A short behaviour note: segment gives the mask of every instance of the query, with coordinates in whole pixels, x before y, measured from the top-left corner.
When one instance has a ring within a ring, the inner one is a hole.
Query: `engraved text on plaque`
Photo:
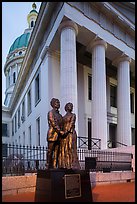
[[[81,183],[80,174],[69,174],[64,176],[65,184],[65,198],[68,199],[68,198],[81,197]]]

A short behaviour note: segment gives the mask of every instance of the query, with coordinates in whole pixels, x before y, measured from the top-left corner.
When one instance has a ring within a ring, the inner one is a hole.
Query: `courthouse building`
[[[9,50],[4,68],[4,72],[6,77],[5,105],[2,109],[2,129],[3,127],[2,141],[3,145],[9,143],[29,145],[47,145],[46,139],[48,126],[47,113],[51,109],[50,102],[53,97],[58,98],[61,104],[60,113],[65,114],[64,107],[67,102],[72,102],[74,106],[73,110],[76,115],[76,129],[78,137],[88,138],[87,148],[90,147],[90,141],[95,138],[101,140],[101,149],[113,148],[123,145],[132,146],[135,141],[135,4],[131,2],[42,2],[39,12],[37,12],[35,3],[27,18],[29,25],[25,32],[14,41]]]

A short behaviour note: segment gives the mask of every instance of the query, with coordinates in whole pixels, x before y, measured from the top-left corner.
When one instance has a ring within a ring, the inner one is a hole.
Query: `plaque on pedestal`
[[[37,174],[36,187],[35,201],[38,202],[92,202],[92,194],[90,181],[89,172],[84,170],[61,169],[60,169],[48,169],[44,170],[38,170]]]
[[[80,174],[67,174],[64,176],[65,186],[65,197],[66,199],[78,197],[81,197],[81,181]]]

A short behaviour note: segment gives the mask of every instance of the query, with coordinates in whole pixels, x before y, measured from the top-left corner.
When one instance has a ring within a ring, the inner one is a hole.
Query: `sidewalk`
[[[99,185],[93,188],[92,191],[93,198],[93,202],[135,202],[135,183],[133,182],[129,183],[125,183],[113,184]],[[2,198],[2,202],[34,202],[35,197],[35,193],[34,192],[30,192],[28,193],[21,194],[15,195],[11,195],[3,196]]]
[[[135,182],[130,182],[132,183],[126,183],[112,184],[101,186],[103,185],[97,186],[92,190],[94,202],[135,202]]]

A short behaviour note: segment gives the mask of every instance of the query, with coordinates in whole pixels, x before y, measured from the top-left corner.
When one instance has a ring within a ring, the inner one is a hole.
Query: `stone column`
[[[93,98],[92,105],[92,130],[92,137],[95,138],[100,138],[101,140],[101,149],[107,149],[107,107],[106,88],[106,73],[105,54],[105,50],[107,46],[107,44],[102,40],[95,40],[92,46],[92,100]]]
[[[118,74],[117,79],[118,83],[117,90],[117,128],[117,141],[127,145],[131,145],[131,119],[130,100],[130,65],[131,59],[128,57],[121,57],[118,61]]]
[[[64,109],[65,104],[69,102],[73,103],[73,111],[76,115],[77,120],[76,121],[76,130],[78,134],[78,122],[77,124],[78,118],[78,106],[77,87],[77,70],[76,51],[76,36],[78,32],[78,28],[76,24],[72,21],[67,20],[67,21],[62,22],[59,28],[60,33],[61,37],[61,44],[60,49],[61,47],[60,54],[61,59],[60,64],[60,79],[61,89],[60,87],[61,93],[60,97],[61,105],[61,112],[63,116],[66,113]]]

